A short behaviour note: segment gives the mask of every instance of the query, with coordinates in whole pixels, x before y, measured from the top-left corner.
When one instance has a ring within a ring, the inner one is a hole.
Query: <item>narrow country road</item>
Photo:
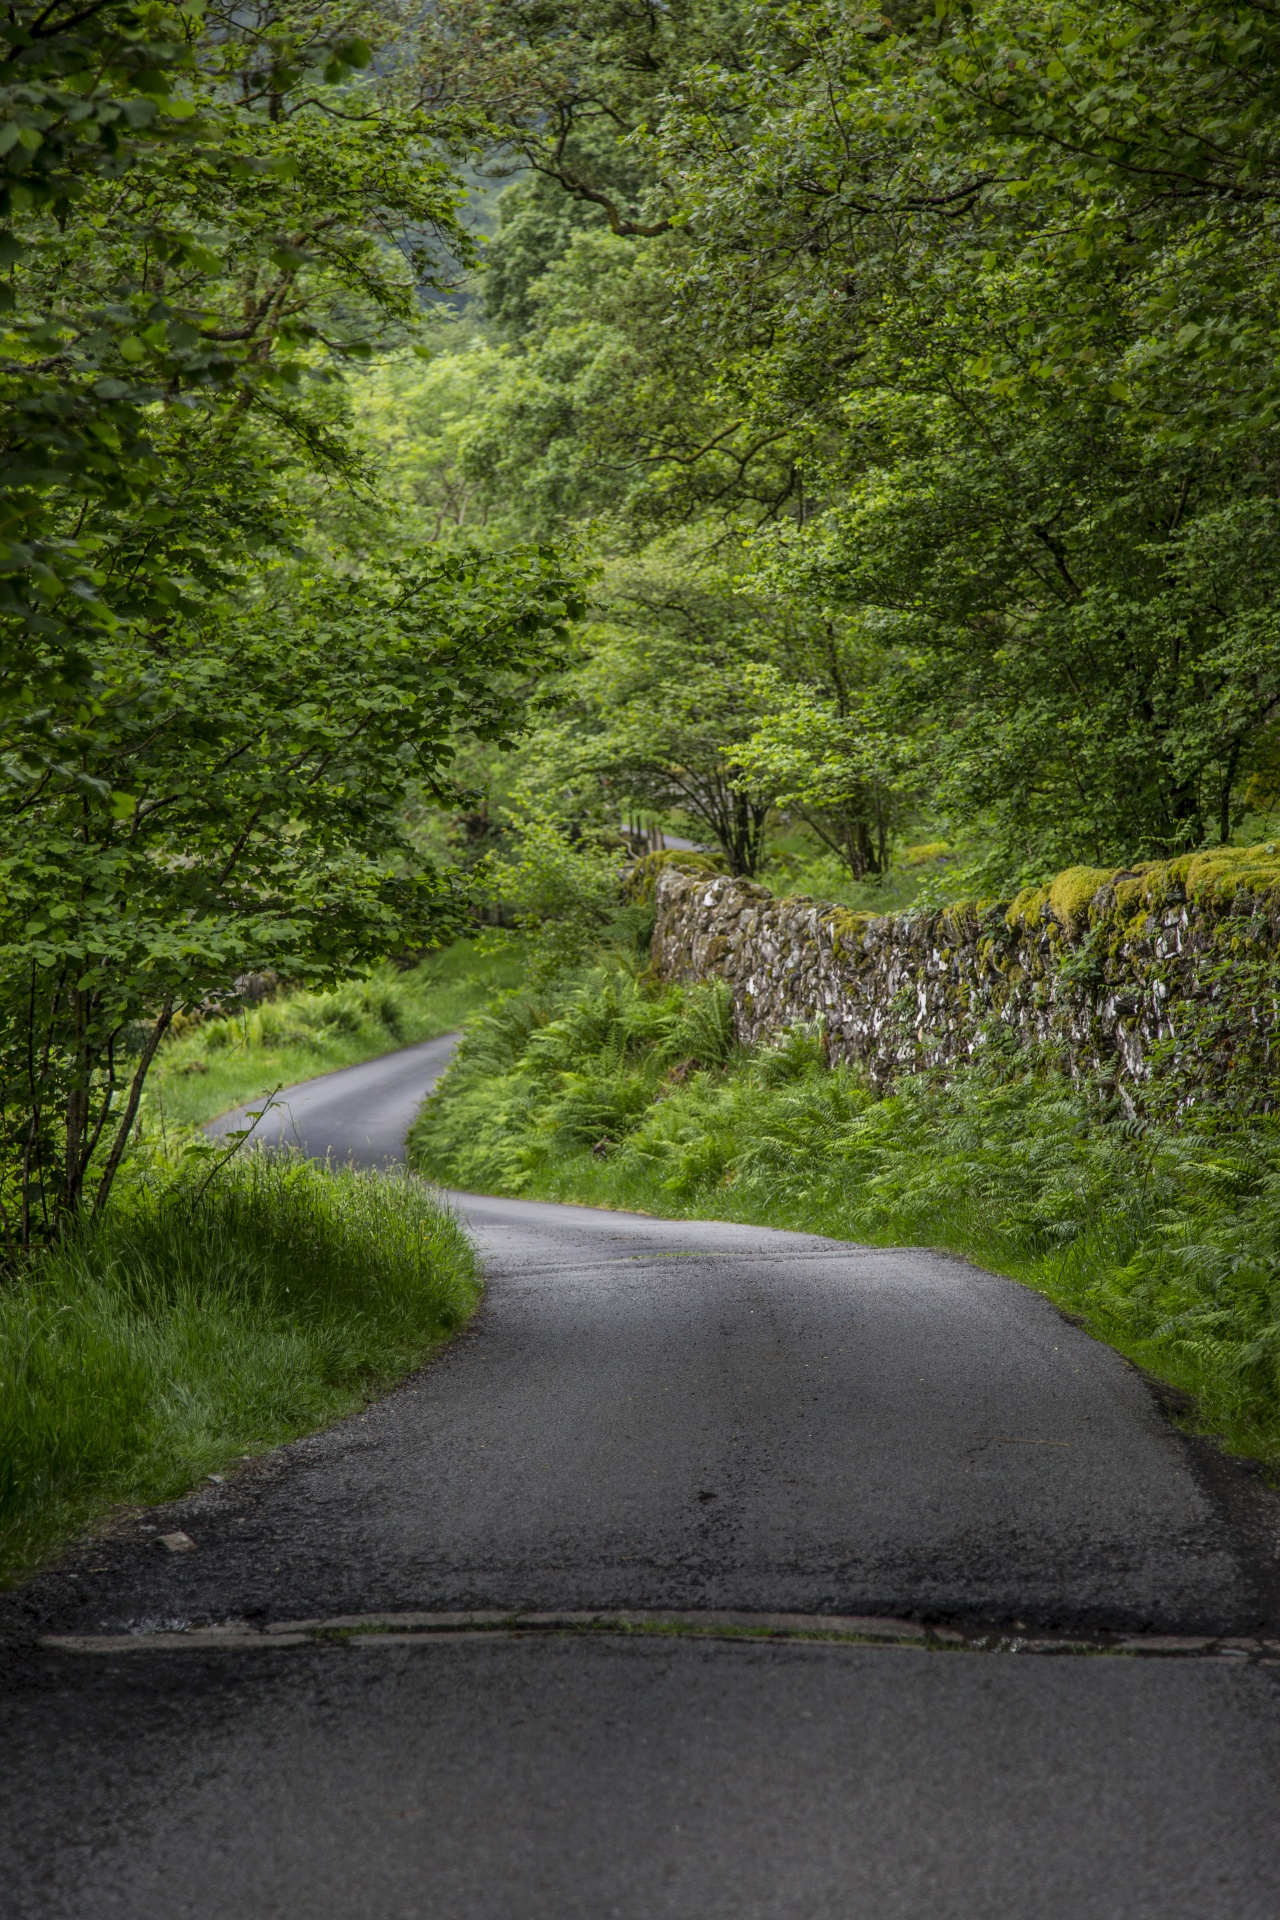
[[[485,1255],[489,1292],[474,1325],[416,1378],[361,1417],[264,1460],[69,1561],[5,1602],[0,1881],[13,1920],[532,1920],[1273,1920],[1280,1911],[1280,1500],[1252,1474],[1177,1432],[1140,1376],[1029,1292],[948,1257],[862,1248],[804,1235],[455,1195]],[[295,1088],[259,1132],[373,1166],[396,1158],[416,1102],[449,1055],[445,1039]],[[160,1553],[155,1533],[180,1526],[197,1551]]]
[[[253,1120],[244,1112],[229,1113],[207,1130],[216,1136],[251,1125],[253,1139],[265,1145],[288,1145],[313,1156],[374,1168],[403,1162],[406,1134],[426,1092],[443,1071],[456,1043],[456,1034],[412,1046],[288,1089],[268,1106],[257,1105],[249,1112],[262,1118]]]

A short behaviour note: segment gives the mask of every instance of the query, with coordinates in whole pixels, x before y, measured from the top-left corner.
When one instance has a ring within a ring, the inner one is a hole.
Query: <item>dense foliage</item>
[[[842,9],[806,9],[795,62],[781,71],[765,46],[743,75],[698,75],[664,131],[665,150],[682,163],[689,235],[697,237],[686,299],[710,300],[748,405],[800,440],[821,504],[773,546],[775,577],[872,622],[891,655],[870,713],[911,748],[936,803],[955,819],[984,821],[993,847],[984,878],[1000,884],[1070,863],[1172,852],[1229,837],[1272,758],[1279,658],[1275,631],[1276,459],[1266,369],[1219,335],[1222,381],[1254,383],[1252,418],[1212,407],[1179,358],[1204,332],[1182,301],[1233,310],[1238,262],[1268,248],[1272,136],[1260,104],[1280,47],[1264,9],[1192,6],[1160,21],[1124,6],[948,9],[926,34],[902,38]],[[1231,179],[1207,157],[1229,133],[1215,121],[1227,59],[1243,60]],[[1191,120],[1182,178],[1165,179],[1163,140],[1184,113]]]
[[[105,1158],[94,1192],[104,1198],[136,1114],[143,1078],[176,1010],[193,1007],[243,973],[264,967],[295,980],[324,981],[455,925],[462,907],[441,873],[398,871],[392,857],[403,844],[399,810],[413,781],[439,785],[458,726],[502,740],[516,715],[515,677],[548,657],[548,601],[567,590],[556,564],[536,554],[471,568],[453,562],[403,576],[391,591],[353,580],[294,587],[287,609],[262,603],[232,618],[182,628],[141,663],[131,634],[98,652],[99,706],[82,725],[63,724],[58,737],[65,763],[46,767],[9,801],[16,832],[4,854],[3,1029],[4,1144],[17,1174],[12,1231],[25,1243],[34,1226],[77,1208],[98,1146]]]
[[[1073,865],[1111,866],[1269,834],[1280,791],[1280,428],[1275,329],[1279,22],[1263,0],[1100,0],[890,0],[883,5],[692,0],[444,0],[424,14],[396,0],[58,4],[13,6],[0,30],[0,747],[9,823],[0,837],[0,1075],[4,1232],[15,1247],[107,1194],[166,1027],[257,968],[322,987],[390,952],[443,937],[474,898],[530,935],[540,973],[578,961],[616,913],[612,878],[628,818],[718,849],[729,869],[875,906],[931,887],[1005,894]]]
[[[470,246],[454,215],[461,189],[438,150],[457,121],[432,119],[387,77],[400,24],[392,13],[281,6],[196,12],[107,5],[10,9],[0,83],[7,173],[7,357],[0,364],[0,457],[5,477],[0,624],[7,824],[0,849],[0,1224],[11,1250],[107,1195],[134,1122],[144,1077],[171,1020],[255,968],[320,982],[450,931],[463,907],[450,875],[421,861],[405,832],[405,804],[421,789],[447,801],[459,738],[508,744],[524,717],[530,683],[555,663],[582,590],[562,559],[533,546],[472,558],[414,554],[385,534],[374,551],[327,550],[311,516],[318,485],[370,490],[341,395],[341,372],[414,331],[421,297]]]
[[[4,483],[0,665],[16,734],[6,742],[11,757],[52,721],[41,698],[73,684],[92,699],[93,647],[123,620],[153,633],[210,601],[258,552],[292,533],[282,462],[343,462],[322,398],[334,367],[413,317],[419,285],[439,275],[441,250],[466,245],[454,217],[459,188],[432,150],[431,125],[358,78],[372,51],[357,29],[377,30],[376,15],[291,3],[258,9],[66,4],[10,7],[0,42],[0,116],[3,122],[4,359],[0,362],[0,469]]]
[[[836,629],[859,665],[840,685],[792,648],[751,637],[753,727],[685,672],[685,696],[749,789],[816,831],[858,880],[877,874],[912,832],[957,843],[968,883],[1003,891],[1072,864],[1161,856],[1225,841],[1274,808],[1280,690],[1274,320],[1278,27],[1269,5],[1193,0],[1154,13],[1126,0],[890,6],[570,7],[456,0],[448,15],[461,42],[495,50],[489,74],[460,54],[456,100],[483,106],[501,132],[490,162],[521,153],[532,170],[504,194],[485,281],[507,358],[475,406],[458,462],[482,495],[546,534],[590,523],[611,557],[610,584],[624,607],[635,554],[676,528],[789,622]],[[624,693],[563,805],[616,811],[619,795],[716,838],[736,868],[756,863],[632,749],[653,728],[643,689],[636,707]]]

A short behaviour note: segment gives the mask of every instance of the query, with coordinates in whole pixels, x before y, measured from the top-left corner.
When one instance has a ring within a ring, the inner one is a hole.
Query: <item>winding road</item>
[[[947,1256],[860,1248],[814,1236],[457,1195],[489,1274],[486,1301],[472,1326],[412,1381],[364,1414],[86,1547],[5,1603],[0,1868],[6,1915],[177,1920],[1072,1920],[1273,1920],[1280,1911],[1280,1500],[1253,1474],[1178,1432],[1141,1376],[1030,1292]],[[294,1088],[258,1131],[368,1166],[394,1161],[416,1104],[449,1055],[444,1039]],[[196,1550],[160,1552],[157,1537],[181,1529]]]

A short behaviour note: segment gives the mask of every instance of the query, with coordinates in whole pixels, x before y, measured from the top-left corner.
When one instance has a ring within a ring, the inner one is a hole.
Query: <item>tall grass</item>
[[[877,1244],[915,1244],[957,1251],[1041,1290],[1145,1368],[1195,1397],[1200,1423],[1235,1449],[1280,1464],[1280,1116],[1243,1120],[1199,1108],[1194,1126],[1135,1129],[1102,1087],[1070,1083],[1049,1060],[997,1049],[946,1083],[919,1075],[882,1098],[855,1069],[827,1067],[820,1033],[799,1028],[751,1052],[733,1048],[728,993],[722,985],[652,991],[616,966],[547,992],[517,994],[477,1019],[409,1137],[412,1163],[433,1177],[461,1187],[638,1209],[656,1214],[758,1222]]]
[[[516,985],[523,971],[523,953],[518,941],[497,949],[476,941],[458,941],[405,972],[388,965],[328,992],[281,992],[236,1014],[187,1021],[163,1048],[147,1082],[145,1125],[151,1130],[199,1126],[230,1108],[285,1086],[455,1030],[497,993]]]
[[[102,1221],[51,1249],[0,1288],[0,1578],[13,1579],[114,1503],[156,1501],[175,1496],[229,1460],[332,1422],[414,1367],[469,1316],[480,1293],[475,1257],[459,1225],[414,1178],[328,1171],[301,1160],[249,1154],[225,1167],[202,1193],[200,1166],[161,1182],[137,1178],[121,1189]]]

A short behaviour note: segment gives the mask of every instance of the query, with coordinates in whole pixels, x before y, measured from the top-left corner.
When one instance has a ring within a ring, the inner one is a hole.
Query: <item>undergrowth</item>
[[[0,1287],[0,1581],[16,1578],[113,1505],[173,1498],[228,1462],[330,1423],[409,1371],[468,1318],[480,1293],[475,1256],[460,1226],[413,1177],[326,1170],[298,1159],[245,1153],[210,1179],[200,1159],[174,1174],[136,1173],[119,1189],[104,1217],[39,1255]]]
[[[1194,1125],[1137,1128],[1101,1086],[1073,1084],[1050,1061],[993,1047],[947,1082],[917,1075],[882,1097],[854,1067],[827,1067],[820,1031],[798,1028],[752,1051],[734,1047],[729,992],[721,983],[654,990],[617,965],[551,989],[515,992],[476,1019],[410,1135],[411,1162],[430,1177],[460,1188],[798,1229],[872,1244],[914,1244],[958,1252],[1037,1288],[1151,1373],[1194,1396],[1200,1425],[1235,1450],[1280,1463],[1280,1115],[1241,1121],[1199,1109]]]
[[[162,1049],[147,1083],[145,1118],[151,1129],[197,1127],[231,1108],[297,1082],[453,1031],[497,992],[513,987],[524,974],[522,943],[509,939],[501,947],[463,940],[432,954],[411,971],[388,965],[328,992],[279,992],[235,1013],[189,1019]]]

